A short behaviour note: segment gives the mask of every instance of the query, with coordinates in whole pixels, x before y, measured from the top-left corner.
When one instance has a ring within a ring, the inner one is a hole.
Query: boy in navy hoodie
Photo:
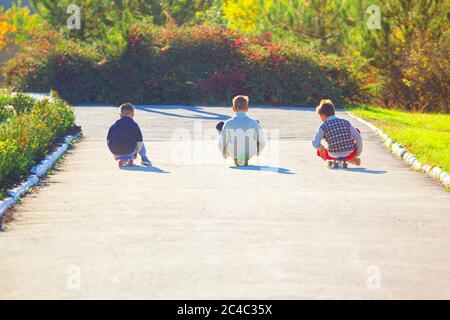
[[[133,161],[137,156],[138,153],[141,158],[141,162],[143,166],[150,166],[152,165],[146,154],[146,149],[143,141],[143,137],[140,129],[137,123],[133,120],[134,114],[134,109],[133,105],[129,103],[125,103],[120,106],[120,119],[115,122],[109,129],[107,137],[107,143],[110,151],[118,162],[119,168],[130,166],[133,166]]]

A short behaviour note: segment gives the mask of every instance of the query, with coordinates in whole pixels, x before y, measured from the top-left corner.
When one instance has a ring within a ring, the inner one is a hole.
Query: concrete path
[[[320,120],[312,110],[281,108],[253,108],[250,114],[262,122],[270,140],[265,154],[248,169],[230,168],[231,163],[221,159],[217,151],[215,123],[231,115],[229,108],[141,107],[136,116],[143,130],[155,169],[137,167],[131,170],[119,170],[107,150],[104,142],[108,126],[117,118],[117,109],[110,107],[80,107],[75,108],[85,135],[43,187],[30,194],[14,212],[15,220],[7,225],[7,231],[0,234],[0,298],[142,298],[191,299],[374,298],[450,298],[450,194],[428,176],[410,171],[405,163],[393,157],[367,127],[358,124],[366,141],[362,168],[346,170],[330,170],[314,155],[310,140]]]

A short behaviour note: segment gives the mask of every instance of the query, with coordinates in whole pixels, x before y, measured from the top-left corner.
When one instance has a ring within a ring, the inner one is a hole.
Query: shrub
[[[10,105],[11,99],[12,98],[8,95],[0,95],[0,123],[6,121],[15,115],[15,111],[13,107]]]
[[[47,61],[51,76],[49,77],[50,83],[50,88],[55,90],[59,93],[61,93],[61,97],[69,101],[86,102],[98,100],[97,96],[98,88],[99,70],[97,66],[101,59],[101,55],[94,47],[77,42],[65,40],[58,44],[54,53],[50,55]]]
[[[28,95],[24,94],[16,94],[12,96],[11,97],[9,103],[14,109],[17,114],[24,113],[32,111],[31,110],[34,106],[36,102],[35,99]]]
[[[34,105],[35,101],[31,96],[22,94],[10,95],[0,95],[0,122],[8,120],[14,116],[25,112],[29,112]]]
[[[6,121],[7,121],[16,115],[16,113],[14,107],[10,105],[3,105],[5,106],[0,106],[0,123]]]
[[[233,95],[246,93],[251,96],[254,103],[288,104],[314,104],[322,97],[332,98],[338,103],[344,99],[351,100],[356,98],[359,88],[358,83],[341,60],[324,56],[288,45],[283,46],[272,41],[271,34],[266,34],[261,37],[247,37],[228,29],[207,26],[177,27],[170,24],[164,28],[154,26],[147,23],[140,23],[132,27],[129,32],[127,48],[120,56],[108,60],[91,47],[70,41],[61,41],[42,58],[35,59],[36,67],[30,68],[26,59],[14,58],[6,67],[7,82],[16,90],[35,90],[55,88],[64,99],[73,102],[101,102],[118,103],[125,100],[137,103],[228,103]]]
[[[24,112],[12,117],[6,122],[0,123],[0,182],[3,189],[3,183],[6,178],[16,179],[27,173],[34,164],[45,156],[56,139],[60,137],[70,128],[75,124],[75,117],[72,108],[59,99],[52,101],[45,100],[39,101],[32,99],[34,104]],[[23,96],[18,95],[19,99],[12,97],[10,101],[26,101]],[[0,101],[5,101],[3,97]]]
[[[420,111],[449,113],[450,111],[448,94],[450,90],[450,80],[448,71],[450,70],[450,47],[447,41],[441,42],[430,42],[427,35],[416,34],[409,48],[403,52],[400,58],[394,62],[392,71],[382,92],[387,105],[412,111]]]
[[[34,40],[24,43],[21,47],[20,51],[11,59],[7,62],[4,68],[6,82],[11,84],[13,88],[20,88],[20,91],[31,92],[29,91],[40,92],[48,91],[51,85],[50,79],[53,75],[53,70],[49,64],[51,55],[55,52],[55,44],[62,40],[59,34],[51,31],[43,32],[36,32],[32,34]]]

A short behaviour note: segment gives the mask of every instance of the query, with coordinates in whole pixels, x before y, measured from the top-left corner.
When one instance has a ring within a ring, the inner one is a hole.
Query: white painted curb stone
[[[385,146],[388,148],[390,148],[392,144],[392,139],[391,138],[387,138],[385,142]]]
[[[430,173],[431,176],[436,179],[439,179],[440,176],[443,172],[441,168],[436,167],[432,169]]]
[[[422,168],[422,163],[418,161],[416,161],[415,163],[414,161],[413,167],[414,169],[420,171]]]
[[[45,157],[43,161],[38,165],[34,166],[31,170],[31,173],[37,175],[38,177],[42,177],[53,165],[56,161],[58,159],[67,151],[69,145],[68,145],[67,141],[71,141],[72,138],[73,140],[73,136],[69,136],[65,138],[65,142],[55,151],[51,154]]]
[[[406,150],[399,145],[398,143],[394,143],[392,146],[392,150],[397,156],[401,157],[405,154]]]
[[[443,172],[442,174],[441,172],[440,179],[442,182],[446,187],[450,187],[450,174],[449,174],[445,172]]]
[[[39,178],[35,175],[30,175],[27,180],[17,187],[8,191],[7,193],[14,201],[18,201],[22,196],[28,192],[29,188],[30,188],[35,185],[39,182]]]
[[[4,198],[1,202],[0,200],[0,218],[3,217],[3,216],[7,209],[15,203],[14,199],[10,197],[9,197],[5,199]]]
[[[30,188],[39,183],[39,178],[45,175],[46,173],[62,155],[66,152],[68,148],[70,143],[74,141],[80,139],[78,135],[75,136],[69,135],[64,138],[64,143],[58,147],[58,149],[49,155],[44,158],[41,163],[35,166],[31,170],[32,174],[28,177],[26,181],[22,182],[19,186],[7,191],[9,197],[0,201],[0,217],[1,219],[8,208],[16,203],[21,197],[27,193]]]
[[[402,147],[399,143],[395,143],[389,136],[380,129],[375,126],[369,122],[362,119],[358,117],[347,111],[346,113],[351,117],[356,120],[364,124],[370,128],[374,133],[381,137],[384,141],[384,145],[389,149],[396,155],[401,158],[416,170],[422,171],[426,173],[447,187],[450,187],[450,174],[437,167],[433,167],[429,165],[420,163],[417,159],[413,154],[406,152],[406,149]]]
[[[423,165],[422,167],[422,171],[426,173],[429,173],[431,171],[432,167],[428,165]]]

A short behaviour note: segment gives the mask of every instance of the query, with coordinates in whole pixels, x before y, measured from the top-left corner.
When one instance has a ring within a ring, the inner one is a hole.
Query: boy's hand
[[[326,149],[321,145],[318,150],[321,158],[324,160],[326,160]]]

